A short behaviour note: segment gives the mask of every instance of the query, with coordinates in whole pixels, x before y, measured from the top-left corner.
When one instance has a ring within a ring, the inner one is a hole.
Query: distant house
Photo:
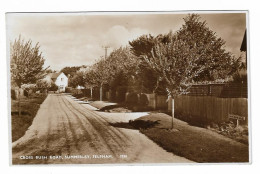
[[[78,85],[76,88],[77,89],[85,89],[85,87],[83,86]]]
[[[51,81],[55,83],[58,87],[58,91],[61,92],[65,92],[65,89],[68,85],[68,77],[62,72],[58,72],[60,73],[51,73],[46,76],[46,80],[49,81]]]

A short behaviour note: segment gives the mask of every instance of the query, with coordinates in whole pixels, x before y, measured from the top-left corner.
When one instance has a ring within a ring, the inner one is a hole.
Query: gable
[[[57,76],[56,80],[58,78],[63,78],[68,79],[66,75],[62,72]]]

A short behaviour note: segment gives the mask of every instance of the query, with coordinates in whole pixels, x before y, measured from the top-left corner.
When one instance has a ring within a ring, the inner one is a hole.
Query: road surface
[[[50,94],[42,104],[32,124],[23,137],[12,143],[12,164],[87,164],[120,163],[164,163],[187,162],[192,162],[184,158],[175,155],[164,150],[137,130],[114,127],[110,125],[107,113],[92,110],[87,104],[82,104],[78,101],[74,100],[72,96],[64,94]]]

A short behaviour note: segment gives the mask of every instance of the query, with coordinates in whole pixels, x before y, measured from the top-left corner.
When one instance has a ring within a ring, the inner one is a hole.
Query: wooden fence
[[[243,122],[247,124],[248,116],[248,102],[247,98],[220,98],[212,96],[180,96],[175,98],[174,103],[175,113],[184,120],[193,119],[198,120],[202,120],[206,122],[220,122],[227,121],[229,120],[228,116],[229,114],[233,114],[245,117],[247,119]],[[173,100],[169,100],[168,105],[168,110],[171,111],[171,101]]]
[[[168,107],[167,100],[167,96],[154,94],[155,93],[151,94],[141,93],[144,94],[147,98],[148,103],[147,106],[153,109],[163,109],[167,110],[167,105]],[[138,102],[137,100],[136,103],[140,102],[140,95],[142,94],[137,94],[138,98]],[[129,93],[126,93],[126,98],[125,96],[126,100],[127,100]]]
[[[156,95],[156,109],[165,109],[166,111],[167,107],[167,103],[168,101],[167,98],[169,97],[162,95]]]
[[[231,83],[227,84],[224,83],[220,84],[208,84],[194,85],[189,89],[188,94],[190,96],[213,96],[231,98],[247,98],[247,83]]]

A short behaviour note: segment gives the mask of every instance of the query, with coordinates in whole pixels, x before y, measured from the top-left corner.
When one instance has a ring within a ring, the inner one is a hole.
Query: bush
[[[81,98],[85,96],[84,95],[83,93],[78,93],[80,94],[73,94],[73,96],[77,98]]]
[[[128,94],[127,98],[126,103],[130,105],[136,105],[138,102],[138,94],[136,93],[131,93],[129,94]]]
[[[29,92],[26,90],[28,89],[24,90],[24,96],[28,97],[29,96]]]
[[[14,100],[16,100],[16,96],[15,91],[14,89],[11,89],[11,98]]]
[[[54,83],[52,82],[50,87],[49,90],[50,91],[57,91],[58,90],[58,86]]]
[[[65,89],[65,93],[73,93],[73,88],[69,87],[66,87]]]
[[[125,96],[127,89],[127,87],[123,86],[121,86],[117,88],[117,96],[116,100],[119,102],[121,102],[125,101]]]
[[[149,102],[148,98],[145,94],[141,93],[143,94],[140,94],[140,102],[139,100],[140,105],[144,107],[148,106]]]

